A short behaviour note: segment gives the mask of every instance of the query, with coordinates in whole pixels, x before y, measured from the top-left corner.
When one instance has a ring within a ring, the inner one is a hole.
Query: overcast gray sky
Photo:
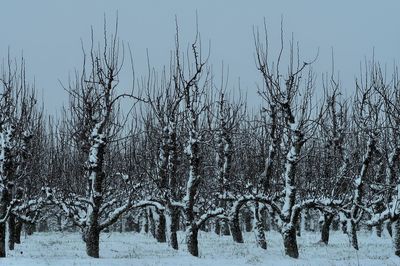
[[[185,44],[193,40],[195,29],[195,16],[197,11],[199,18],[199,29],[204,43],[211,41],[211,63],[218,69],[223,60],[225,65],[229,65],[231,84],[235,84],[240,76],[242,90],[248,90],[248,101],[256,101],[255,84],[259,81],[257,71],[254,64],[254,48],[252,34],[252,26],[262,26],[264,16],[268,24],[271,52],[276,54],[279,41],[281,15],[284,19],[284,29],[287,38],[293,31],[295,39],[300,43],[302,57],[306,60],[314,57],[319,48],[319,57],[313,68],[319,73],[326,72],[331,69],[331,49],[334,49],[335,67],[340,73],[345,88],[350,90],[354,88],[354,77],[358,74],[360,62],[371,57],[374,48],[375,58],[390,67],[400,60],[400,1],[339,0],[333,1],[312,0],[274,1],[263,0],[231,1],[202,0],[144,1],[112,1],[108,0],[88,1],[60,1],[51,0],[23,1],[2,1],[0,15],[0,57],[6,57],[9,46],[12,56],[19,56],[23,52],[26,59],[29,76],[36,79],[36,88],[43,92],[46,108],[52,112],[60,109],[66,95],[58,81],[67,83],[69,74],[82,64],[81,39],[87,43],[92,25],[100,38],[105,14],[109,23],[113,23],[117,10],[119,15],[119,37],[129,43],[133,50],[137,77],[146,73],[146,49],[148,49],[152,66],[160,66],[169,62],[170,50],[174,48],[175,14],[178,18],[181,31],[181,41]]]

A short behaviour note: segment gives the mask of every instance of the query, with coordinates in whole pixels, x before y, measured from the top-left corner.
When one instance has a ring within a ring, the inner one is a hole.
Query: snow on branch
[[[222,208],[218,208],[214,210],[211,210],[207,212],[200,216],[196,223],[196,225],[198,228],[202,226],[206,221],[210,219],[218,216],[224,213],[224,209]]]

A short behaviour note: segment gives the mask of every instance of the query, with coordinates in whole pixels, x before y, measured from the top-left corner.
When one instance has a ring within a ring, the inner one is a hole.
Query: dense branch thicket
[[[256,71],[260,74],[259,95],[263,100],[261,108],[249,107],[242,98],[235,98],[224,75],[218,83],[209,61],[209,53],[204,54],[199,36],[185,49],[181,49],[178,30],[170,64],[159,72],[150,66],[148,73],[132,83],[132,88],[121,88],[120,81],[126,62],[132,61],[116,34],[110,36],[105,29],[103,42],[97,45],[93,36],[90,50],[85,50],[83,67],[66,86],[70,99],[61,116],[46,119],[36,104],[34,88],[26,82],[24,61],[18,64],[9,59],[3,66],[1,78],[0,119],[0,256],[6,256],[5,229],[8,223],[9,249],[19,242],[22,226],[31,234],[36,224],[38,230],[56,216],[57,230],[80,230],[89,256],[99,258],[100,233],[120,226],[120,230],[149,232],[161,243],[168,242],[172,249],[179,249],[177,232],[184,229],[187,249],[194,256],[199,256],[198,231],[205,230],[232,236],[233,242],[244,243],[242,229],[253,230],[259,248],[268,249],[268,230],[277,230],[281,234],[285,254],[294,258],[300,257],[297,242],[302,230],[312,230],[311,221],[320,223],[321,242],[328,245],[330,229],[338,230],[340,223],[355,250],[360,247],[356,232],[373,227],[379,237],[385,225],[391,235],[396,256],[400,256],[400,177],[399,173],[400,155],[400,81],[396,67],[389,79],[377,62],[367,62],[355,83],[353,98],[344,98],[340,82],[333,73],[324,76],[321,83],[312,67],[313,61],[302,60],[293,39],[286,48],[282,32],[281,49],[273,58],[259,31],[254,33]],[[316,90],[324,93],[320,100],[315,97]]]

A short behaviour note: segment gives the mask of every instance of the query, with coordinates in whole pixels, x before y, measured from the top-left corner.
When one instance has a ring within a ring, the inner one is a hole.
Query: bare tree
[[[32,194],[27,196],[32,200],[28,205],[22,198],[24,181],[29,174],[27,170],[27,158],[30,141],[37,121],[38,113],[35,107],[36,101],[33,87],[26,81],[25,66],[25,62],[22,57],[20,64],[9,58],[2,67],[2,73],[0,79],[2,89],[0,101],[0,208],[0,257],[6,257],[5,232],[5,227],[8,219],[9,231],[10,235],[9,240],[9,246],[12,250],[16,239],[15,226],[15,220],[29,220],[29,218],[23,215],[25,210],[35,203],[33,200],[36,195]]]
[[[105,173],[105,160],[110,145],[124,133],[123,128],[125,119],[120,116],[119,100],[125,97],[135,98],[131,92],[126,93],[118,92],[119,74],[122,68],[124,56],[123,45],[122,50],[116,33],[109,39],[105,29],[104,34],[104,45],[102,50],[95,50],[93,37],[92,33],[92,46],[89,54],[84,54],[84,65],[81,75],[76,75],[76,81],[70,84],[67,90],[70,95],[70,115],[68,125],[70,132],[85,159],[84,164],[80,164],[83,170],[84,180],[86,187],[81,191],[64,194],[63,197],[58,197],[56,191],[47,190],[49,199],[60,207],[73,222],[82,229],[87,254],[92,257],[99,258],[99,242],[100,232],[117,221],[120,216],[132,207],[133,203],[132,189],[134,187],[129,178],[125,178],[117,173]],[[114,180],[114,185],[117,180],[121,180],[124,191],[113,189],[109,179]],[[122,62],[120,57],[122,52]]]

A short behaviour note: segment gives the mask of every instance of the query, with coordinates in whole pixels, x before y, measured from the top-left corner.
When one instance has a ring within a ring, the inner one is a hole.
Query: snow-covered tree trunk
[[[284,176],[285,186],[285,194],[284,203],[282,209],[282,214],[283,218],[281,232],[284,240],[285,254],[291,257],[296,258],[299,256],[296,237],[296,226],[298,215],[295,214],[294,207],[296,195],[296,186],[295,182],[296,172],[296,168],[300,153],[302,147],[304,143],[304,137],[301,131],[296,129],[292,131],[294,135],[292,145],[287,155],[286,160]]]
[[[186,187],[186,194],[184,200],[184,210],[186,229],[186,242],[189,252],[194,256],[198,256],[198,245],[197,236],[199,228],[197,226],[195,222],[195,215],[194,211],[195,197],[197,193],[197,189],[200,181],[200,161],[199,154],[200,150],[197,131],[197,117],[191,117],[192,127],[190,131],[189,143],[186,151],[189,157],[189,176]]]
[[[293,258],[298,258],[299,254],[298,249],[296,235],[296,231],[294,226],[289,224],[285,224],[282,228],[282,233],[284,245],[285,254]]]
[[[254,229],[256,238],[257,246],[258,246],[263,249],[267,249],[267,243],[265,235],[265,230],[260,211],[259,203],[255,203],[254,212]]]
[[[168,166],[170,174],[169,182],[169,186],[171,193],[172,200],[177,201],[178,199],[178,188],[177,175],[179,155],[177,139],[176,124],[174,119],[170,116],[169,121],[170,125],[169,130],[169,140],[168,144],[169,148],[169,166]],[[169,238],[171,247],[177,251],[179,247],[177,236],[177,232],[179,228],[180,215],[181,211],[179,207],[174,206],[169,202],[170,224],[170,236]]]
[[[351,235],[349,235],[350,242],[353,248],[357,250],[359,249],[358,242],[357,234],[358,224],[362,217],[362,211],[360,207],[362,204],[362,200],[364,192],[364,184],[367,172],[371,164],[373,154],[376,150],[376,143],[375,136],[370,136],[368,140],[367,146],[367,150],[363,157],[363,161],[359,176],[356,177],[355,182],[355,186],[353,199],[353,203],[351,209],[348,214],[349,218],[347,222],[347,233]]]
[[[392,238],[395,255],[400,257],[400,219],[396,219],[398,220],[392,222]]]
[[[0,219],[5,219],[7,214],[7,207],[9,203],[10,198],[8,190],[5,188],[0,187]],[[4,222],[0,223],[0,258],[2,257],[6,257],[6,224],[7,223]]]
[[[11,187],[9,181],[9,176],[12,170],[11,153],[10,155],[11,149],[13,132],[10,126],[8,126],[4,125],[0,125],[0,219],[5,220],[2,222],[0,222],[0,257],[6,257],[6,235],[7,215],[10,213],[7,213],[8,207],[11,200],[11,193],[10,189]]]
[[[86,177],[88,181],[88,187],[87,192],[90,203],[89,204],[87,214],[87,223],[84,234],[84,238],[86,243],[86,247],[87,255],[95,258],[99,258],[99,240],[101,231],[99,222],[100,218],[100,211],[103,200],[103,184],[104,176],[103,167],[106,142],[103,131],[109,116],[105,117],[102,117],[100,121],[96,123],[93,129],[92,129],[89,141],[90,145],[89,153],[85,167],[86,173]]]
[[[233,150],[232,152],[233,145],[232,136],[234,128],[236,125],[236,120],[237,112],[233,110],[231,106],[229,106],[224,98],[224,93],[221,93],[220,99],[218,103],[219,105],[219,110],[218,114],[219,118],[217,136],[217,144],[216,163],[218,168],[217,173],[217,179],[219,183],[219,193],[222,195],[229,191],[229,183],[232,179],[232,158]],[[230,223],[225,219],[219,220],[216,221],[216,233],[221,234],[226,236],[231,234]],[[228,203],[224,200],[219,200],[219,207],[226,208]],[[236,227],[235,230],[240,230],[240,227]]]
[[[22,222],[18,217],[18,216],[12,213],[9,215],[8,222],[8,232],[9,236],[8,241],[9,250],[14,250],[14,248],[15,244],[19,244],[20,242],[20,237],[22,226]],[[22,188],[18,187],[15,191],[15,199],[17,200],[21,200],[23,196],[23,192]],[[14,187],[14,183],[9,183],[8,192],[9,190],[10,197],[10,201],[12,197],[12,192]]]
[[[99,258],[99,247],[100,231],[98,227],[98,223],[92,222],[88,227],[85,233],[85,237],[86,251],[87,255],[94,258]]]

